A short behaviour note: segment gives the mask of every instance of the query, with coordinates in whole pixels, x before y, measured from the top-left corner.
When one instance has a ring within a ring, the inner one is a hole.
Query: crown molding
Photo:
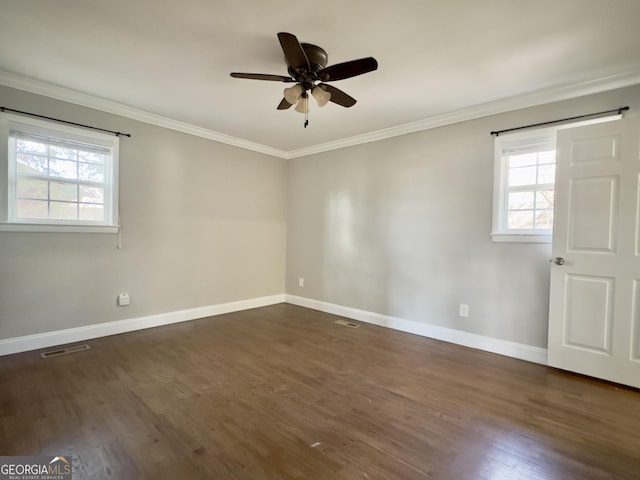
[[[64,101],[78,105],[125,117],[131,119],[185,133],[219,142],[225,144],[281,158],[287,158],[287,152],[261,144],[242,139],[204,128],[151,113],[109,100],[31,78],[0,70],[0,85],[2,85]]]
[[[471,107],[439,115],[432,116],[422,120],[317,145],[287,152],[286,158],[291,159],[372,142],[475,119],[525,108],[603,92],[634,85],[640,83],[640,67],[626,72],[579,83],[575,83],[552,87],[529,93],[497,100]]]
[[[640,67],[622,73],[611,75],[588,81],[552,87],[525,94],[510,97],[439,115],[435,115],[422,120],[295,150],[287,151],[260,144],[154,114],[112,101],[27,77],[0,70],[0,84],[10,87],[118,115],[135,120],[212,140],[229,145],[284,159],[292,159],[390,138],[515,110],[588,95],[633,85],[640,83]]]

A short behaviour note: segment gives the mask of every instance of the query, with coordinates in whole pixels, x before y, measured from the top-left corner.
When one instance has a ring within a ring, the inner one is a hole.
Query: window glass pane
[[[534,214],[533,210],[517,210],[515,211],[508,211],[508,229],[534,229]]]
[[[535,207],[539,209],[553,209],[554,201],[554,190],[544,190],[536,192],[536,196]]]
[[[55,159],[51,159],[49,166],[49,175],[53,177],[57,177],[71,179],[77,179],[77,162],[72,161]]]
[[[62,146],[58,146],[52,145],[50,148],[50,156],[61,159],[73,160],[77,160],[77,149]]]
[[[35,155],[19,154],[16,159],[17,169],[18,173],[33,174],[48,174],[48,161],[47,157],[37,156]]]
[[[33,199],[41,199],[48,200],[48,182],[46,181],[26,178],[18,177],[16,184],[16,198]]]
[[[540,164],[555,163],[555,158],[556,154],[555,150],[546,150],[544,151],[540,151],[538,155],[538,161]]]
[[[94,187],[80,186],[80,201],[88,203],[95,203],[100,204],[104,203],[104,188],[98,187]]]
[[[534,192],[510,192],[508,200],[508,210],[533,209],[534,205]]]
[[[86,180],[98,182],[104,182],[104,166],[97,164],[83,163],[79,163],[79,178],[82,180]]]
[[[104,221],[104,206],[95,204],[79,204],[79,208],[80,220],[95,221]]]
[[[48,201],[18,199],[16,202],[16,215],[18,218],[31,219],[44,219],[48,218]]]
[[[535,220],[535,228],[540,229],[551,229],[553,226],[553,210],[549,209],[543,210],[537,210]]]
[[[511,188],[511,186],[533,185],[536,183],[536,172],[537,168],[534,166],[532,167],[525,167],[515,168],[509,169],[509,179],[508,184]]]
[[[90,150],[80,150],[79,153],[79,158],[80,162],[105,164],[108,158],[108,154],[103,153],[105,152]]]
[[[509,155],[509,168],[529,166],[536,165],[537,159],[537,152],[529,152],[527,153],[514,153]]]
[[[538,168],[538,184],[547,184],[555,182],[555,164],[547,164],[545,165],[540,165]]]
[[[16,149],[17,153],[26,153],[46,155],[47,153],[47,145],[36,141],[32,139],[26,139],[18,137],[16,140]]]
[[[57,202],[53,202],[53,200],[50,204],[50,218],[60,220],[77,220],[77,203]]]
[[[78,196],[77,194],[78,186],[74,184],[51,182],[50,185],[50,197],[52,200],[56,200],[76,202]]]

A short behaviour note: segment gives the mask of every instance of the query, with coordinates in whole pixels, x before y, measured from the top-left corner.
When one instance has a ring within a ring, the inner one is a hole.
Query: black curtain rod
[[[22,111],[13,109],[6,107],[0,107],[0,111],[4,112],[4,111],[16,113],[33,117],[44,119],[66,124],[95,130],[103,132],[110,133],[114,135],[119,136],[131,137],[131,134],[105,129],[84,124],[77,123],[50,117],[32,113]]]
[[[619,107],[621,108],[611,110],[594,113],[571,117],[555,120],[534,124],[490,132],[491,135],[498,136],[502,133],[514,131],[553,124],[575,120],[597,116],[614,113],[621,114],[625,111],[629,110],[629,106]]]

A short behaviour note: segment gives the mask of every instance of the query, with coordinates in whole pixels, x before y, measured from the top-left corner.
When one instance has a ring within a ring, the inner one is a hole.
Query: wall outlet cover
[[[118,297],[117,301],[119,306],[125,306],[130,304],[130,299],[129,294],[125,293],[121,293],[123,294],[119,294]]]

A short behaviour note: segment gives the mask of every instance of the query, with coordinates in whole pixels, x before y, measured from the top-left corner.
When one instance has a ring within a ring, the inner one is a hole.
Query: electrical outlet
[[[465,304],[460,304],[459,307],[459,316],[462,317],[468,318],[469,316],[469,305]]]
[[[298,286],[302,288],[303,286],[304,288],[304,278],[300,277],[298,280]]]

